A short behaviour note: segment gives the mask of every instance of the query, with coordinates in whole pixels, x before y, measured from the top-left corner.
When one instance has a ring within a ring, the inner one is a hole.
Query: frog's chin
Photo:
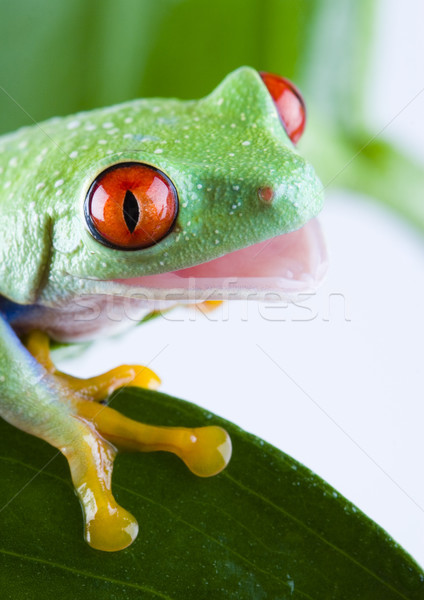
[[[126,288],[127,292],[131,290],[146,293],[153,300],[169,300],[175,302],[197,302],[205,300],[251,299],[292,298],[300,294],[313,292],[322,281],[327,269],[327,254],[323,234],[317,219],[313,219],[300,229],[233,252],[216,259],[189,268],[162,274],[115,281]]]

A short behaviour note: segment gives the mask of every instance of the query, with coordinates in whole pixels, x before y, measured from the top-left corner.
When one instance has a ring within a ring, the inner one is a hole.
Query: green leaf
[[[424,178],[424,166],[417,160],[409,157],[400,150],[363,129],[354,135],[342,132],[314,114],[312,120],[312,127],[304,140],[302,150],[315,167],[325,187],[347,188],[373,197],[397,212],[424,233],[424,205],[423,200]]]
[[[421,600],[424,596],[424,574],[409,556],[390,539],[387,534],[309,470],[268,444],[194,405],[154,392],[126,388],[115,395],[113,406],[133,417],[150,423],[173,425],[221,424],[230,432],[233,442],[233,458],[227,470],[214,478],[202,479],[194,477],[175,456],[162,453],[120,455],[116,462],[113,488],[118,501],[139,519],[140,535],[131,547],[118,553],[108,554],[93,550],[83,542],[81,512],[73,492],[65,459],[46,444],[15,429],[4,422],[0,423],[0,506],[4,507],[0,514],[0,586],[2,599],[66,599],[88,598],[92,600],[159,599],[185,600],[211,598],[239,599],[360,600]]]

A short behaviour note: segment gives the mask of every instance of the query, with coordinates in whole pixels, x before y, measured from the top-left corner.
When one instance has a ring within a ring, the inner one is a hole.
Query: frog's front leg
[[[50,358],[47,339],[43,334],[35,333],[28,338],[27,345],[35,357],[24,347],[6,321],[0,318],[0,415],[16,427],[41,438],[60,450],[68,460],[74,485],[84,512],[86,541],[94,548],[113,551],[127,547],[137,536],[138,526],[134,517],[116,503],[111,491],[111,479],[114,459],[118,448],[146,451],[167,450],[179,455],[193,472],[202,476],[214,475],[227,465],[231,453],[231,443],[225,431],[217,427],[206,427],[195,429],[157,427],[138,423],[103,405],[92,401],[100,399],[126,379],[117,377],[117,370],[90,380],[78,380],[57,371]],[[124,367],[124,371],[134,384],[134,367]],[[147,374],[144,383],[150,384],[153,376]]]
[[[28,334],[24,340],[25,346],[39,363],[44,366],[47,371],[55,376],[57,380],[62,382],[79,395],[94,401],[102,401],[114,391],[124,385],[128,385],[150,389],[157,389],[161,382],[159,378],[152,370],[145,366],[137,365],[122,365],[98,376],[85,379],[78,378],[62,372],[57,369],[52,360],[50,354],[50,344],[48,336],[42,331],[35,330]]]
[[[180,428],[152,426],[137,422],[102,404],[96,404],[115,390],[125,385],[156,389],[160,383],[158,376],[146,366],[134,365],[122,365],[101,375],[86,379],[77,378],[57,370],[50,357],[49,338],[43,331],[32,331],[26,338],[25,345],[34,357],[60,382],[73,393],[70,402],[73,413],[93,423],[98,432],[120,449],[146,452],[162,450],[171,452],[179,456],[194,474],[204,477],[215,475],[225,467],[229,459],[230,444],[228,436],[222,428],[212,426],[197,428]]]

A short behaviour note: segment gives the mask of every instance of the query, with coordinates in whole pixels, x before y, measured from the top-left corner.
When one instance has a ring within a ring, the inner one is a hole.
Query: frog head
[[[322,187],[312,167],[298,152],[288,134],[269,89],[257,71],[245,66],[232,73],[207,97],[194,101],[145,99],[53,120],[21,131],[11,137],[5,147],[9,153],[20,145],[30,164],[31,181],[20,182],[20,205],[38,215],[38,258],[30,257],[35,265],[30,283],[38,301],[47,304],[78,294],[128,294],[145,291],[152,299],[163,299],[171,292],[183,299],[193,294],[193,286],[212,297],[241,297],[254,290],[303,291],[315,286],[323,271],[324,256],[321,234],[314,218],[322,207]]]

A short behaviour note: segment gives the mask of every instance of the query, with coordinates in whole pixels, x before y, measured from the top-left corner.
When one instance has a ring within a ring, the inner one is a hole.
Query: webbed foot
[[[195,428],[161,427],[140,423],[124,416],[108,406],[99,403],[114,390],[125,385],[135,385],[152,389],[157,387],[161,380],[148,368],[131,365],[124,365],[99,376],[88,379],[79,379],[58,371],[51,360],[48,337],[40,332],[33,332],[26,338],[26,347],[51,377],[66,410],[62,419],[66,421],[66,427],[61,423],[63,430],[45,439],[58,448],[68,460],[74,485],[82,506],[85,522],[85,537],[90,546],[99,550],[114,551],[128,547],[137,536],[138,526],[136,519],[116,503],[111,491],[111,483],[113,464],[118,449],[147,452],[152,451],[169,451],[179,456],[193,473],[204,478],[219,473],[229,462],[231,455],[231,441],[226,431],[219,427],[213,426]]]

